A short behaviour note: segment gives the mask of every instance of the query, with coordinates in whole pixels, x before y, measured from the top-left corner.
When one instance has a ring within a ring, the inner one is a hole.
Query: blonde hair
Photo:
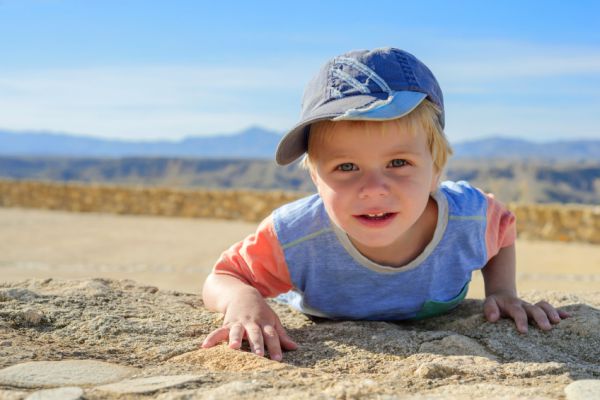
[[[428,146],[433,159],[436,172],[441,172],[445,166],[448,159],[452,155],[452,150],[440,124],[438,116],[440,112],[439,108],[428,100],[425,100],[406,116],[388,121],[394,123],[395,132],[407,132],[411,134],[416,134],[421,127],[427,136]],[[314,166],[313,162],[319,158],[321,144],[332,138],[331,132],[336,123],[335,121],[326,120],[314,123],[310,127],[307,152],[301,163],[304,168],[310,169]],[[382,134],[389,130],[386,125],[378,121],[352,120],[354,121],[346,121],[369,134],[373,132],[379,132]]]

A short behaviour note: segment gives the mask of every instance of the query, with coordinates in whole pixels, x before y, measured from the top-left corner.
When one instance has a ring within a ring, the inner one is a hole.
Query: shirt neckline
[[[447,227],[448,221],[448,201],[446,197],[439,187],[435,192],[431,194],[432,198],[437,202],[438,210],[438,217],[435,231],[432,239],[421,253],[409,263],[399,267],[384,265],[379,264],[369,259],[359,252],[353,244],[346,233],[332,221],[330,220],[332,228],[338,239],[344,248],[355,261],[365,267],[376,272],[390,274],[401,273],[412,270],[420,266],[425,259],[430,256],[441,240]]]

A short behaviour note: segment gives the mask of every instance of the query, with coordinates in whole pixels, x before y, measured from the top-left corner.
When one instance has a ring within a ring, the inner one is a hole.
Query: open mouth
[[[356,216],[359,218],[369,221],[381,221],[389,219],[393,217],[396,213],[378,213],[376,214],[363,214]]]

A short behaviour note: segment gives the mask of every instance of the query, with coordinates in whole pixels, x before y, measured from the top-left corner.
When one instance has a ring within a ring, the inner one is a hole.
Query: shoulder
[[[450,181],[446,181],[440,184],[440,190],[447,199],[450,213],[456,215],[485,215],[487,211],[487,196],[480,190],[474,187],[465,181],[460,181],[456,182]]]
[[[285,242],[287,238],[307,235],[321,230],[330,226],[329,220],[321,199],[318,193],[310,196],[300,199],[282,206],[273,212],[273,226],[279,238]]]

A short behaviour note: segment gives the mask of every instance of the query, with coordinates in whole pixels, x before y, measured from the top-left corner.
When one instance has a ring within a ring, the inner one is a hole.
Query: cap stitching
[[[387,93],[391,93],[392,91],[386,81],[382,78],[374,71],[363,63],[361,63],[354,59],[346,57],[337,57],[333,62],[353,67],[367,76],[367,80],[372,79],[380,88],[382,90]]]
[[[364,94],[370,94],[371,92],[369,88],[365,85],[356,79],[345,72],[339,69],[332,69],[332,75],[340,79],[354,88]]]

